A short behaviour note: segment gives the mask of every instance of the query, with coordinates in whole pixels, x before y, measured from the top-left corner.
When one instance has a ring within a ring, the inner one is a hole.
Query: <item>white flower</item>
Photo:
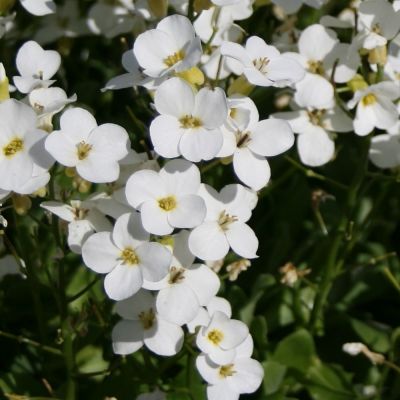
[[[253,36],[247,39],[245,47],[233,42],[223,42],[221,46],[221,54],[227,57],[230,57],[240,62],[242,69],[240,72],[244,74],[249,82],[255,85],[262,86],[279,86],[288,85],[300,81],[304,76],[304,70],[298,62],[280,53],[274,46],[268,45],[259,37]]]
[[[265,157],[275,156],[282,153],[290,148],[294,142],[294,136],[290,125],[285,121],[270,119],[259,121],[257,109],[251,99],[237,97],[229,100],[230,111],[228,120],[223,129],[224,142],[218,157],[226,157],[233,154],[233,162],[234,170],[239,179],[254,190],[259,190],[267,184],[271,174],[269,164]]]
[[[135,212],[130,214],[125,214],[117,219],[112,233],[108,232],[95,233],[87,239],[82,248],[83,260],[88,267],[96,272],[107,274],[104,283],[105,291],[110,298],[116,300],[126,299],[138,291],[143,285],[143,281],[158,282],[167,275],[171,259],[171,254],[165,247],[158,243],[148,243],[149,235],[142,227],[139,214]]]
[[[96,208],[96,204],[89,200],[87,201],[71,200],[69,205],[53,201],[42,202],[41,207],[56,215],[63,220],[69,222],[68,227],[68,244],[72,252],[79,254],[81,253],[81,248],[83,243],[93,232],[108,231],[112,230],[112,225],[104,215]]]
[[[352,121],[342,109],[337,106],[333,108],[325,109],[324,108],[316,109],[311,108],[274,114],[274,118],[278,118],[287,120],[295,133],[299,134],[297,141],[298,152],[301,160],[304,164],[315,167],[323,165],[330,161],[334,155],[335,147],[334,141],[331,132],[348,132],[353,130]]]
[[[231,319],[221,311],[215,311],[208,325],[200,328],[196,340],[196,344],[202,352],[204,352],[211,361],[218,364],[229,364],[236,358],[236,348],[245,341],[249,334],[249,331],[246,325],[242,321]]]
[[[180,15],[173,15],[167,17],[160,21],[155,29],[148,30],[137,37],[135,41],[133,50],[139,65],[143,68],[146,75],[153,77],[160,77],[172,71],[180,72],[189,69],[198,63],[202,52],[200,39],[195,37],[194,29],[188,18]]]
[[[14,191],[19,194],[24,185],[28,184],[34,173],[34,168],[42,168],[47,171],[50,167],[53,161],[46,152],[44,148],[44,141],[46,137],[46,133],[36,128],[36,116],[33,110],[28,106],[13,99],[9,99],[0,104],[0,117],[1,123],[0,146],[0,189]]]
[[[48,136],[45,143],[46,149],[59,163],[68,167],[76,167],[78,173],[82,178],[95,183],[115,181],[118,177],[120,169],[118,161],[124,158],[128,153],[128,148],[129,140],[127,132],[120,126],[113,124],[105,124],[98,126],[94,117],[87,111],[81,108],[73,108],[64,112],[60,120],[60,126],[61,130],[55,131]]]
[[[16,61],[17,69],[21,76],[13,76],[14,84],[21,93],[28,93],[32,90],[38,87],[47,87],[54,83],[54,80],[50,80],[59,69],[61,62],[61,58],[58,52],[51,50],[45,50],[37,43],[33,41],[28,41],[20,48],[17,54]]]
[[[250,358],[253,348],[252,340],[250,334],[245,341],[236,348],[237,355],[233,361],[224,363],[217,363],[212,361],[206,355],[202,354],[196,359],[196,367],[203,378],[209,384],[207,388],[207,398],[210,400],[237,400],[240,394],[247,393],[252,393],[256,391],[261,384],[264,374],[263,368],[259,362]]]
[[[144,344],[150,350],[159,355],[166,356],[171,356],[179,352],[183,344],[184,334],[182,328],[175,324],[165,320],[156,312],[155,299],[150,292],[141,289],[136,295],[117,303],[116,308],[117,313],[125,319],[117,323],[112,332],[113,349],[115,353],[124,355],[132,353],[141,348]]]
[[[368,135],[375,127],[384,130],[391,128],[398,120],[400,114],[392,101],[400,97],[400,88],[391,82],[382,82],[377,84],[369,86],[368,88],[360,90],[355,93],[353,99],[348,104],[349,108],[354,108],[357,104],[356,115],[354,122],[354,129],[356,134],[360,136]]]
[[[193,228],[199,225],[203,222],[206,212],[204,201],[197,193],[200,186],[200,173],[197,167],[184,159],[169,161],[158,173],[151,170],[142,170],[135,173],[129,178],[126,187],[126,197],[128,201],[134,208],[139,209],[144,228],[150,233],[161,235],[170,234],[174,228]]]
[[[192,253],[201,259],[206,260],[218,260],[224,257],[228,252],[230,247],[239,255],[246,258],[257,258],[256,252],[258,247],[258,241],[253,231],[246,223],[251,218],[251,210],[254,208],[258,198],[254,192],[237,184],[232,184],[224,187],[220,193],[216,192],[213,188],[207,185],[202,185],[199,192],[202,196],[206,203],[207,209],[207,213],[205,221],[191,232],[189,238],[189,247]]]
[[[188,323],[194,319],[198,313],[201,306],[205,306],[218,291],[220,284],[218,276],[209,268],[205,265],[201,264],[194,264],[189,266],[172,265],[166,279],[158,287],[159,291],[156,303],[157,312],[165,319],[176,324],[181,325]]]
[[[360,31],[355,40],[360,42],[364,48],[371,50],[377,47],[386,45],[387,41],[394,38],[400,28],[400,23],[399,12],[395,12],[392,4],[385,0],[365,0],[360,5],[358,11],[358,23]]]
[[[35,89],[30,92],[28,97],[30,105],[34,109],[38,116],[38,126],[47,131],[53,131],[52,117],[63,109],[66,105],[76,101],[77,97],[76,95],[72,95],[69,99],[63,89],[56,87],[50,88],[41,88]]]
[[[56,11],[56,4],[51,0],[20,0],[21,5],[30,13],[37,16],[41,16],[53,13]]]
[[[163,157],[172,158],[180,155],[189,160],[195,162],[202,160],[209,160],[216,156],[222,145],[223,140],[220,128],[227,118],[227,105],[224,91],[219,88],[213,89],[203,88],[195,95],[190,85],[180,78],[172,78],[160,85],[155,95],[155,106],[160,115],[153,120],[150,127],[150,136],[156,152]]]

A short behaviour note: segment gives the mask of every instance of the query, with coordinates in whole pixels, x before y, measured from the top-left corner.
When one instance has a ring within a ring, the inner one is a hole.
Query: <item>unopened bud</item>
[[[368,57],[368,62],[371,64],[377,64],[381,66],[384,66],[387,62],[387,47],[385,46],[379,46],[369,51]]]
[[[13,206],[15,211],[18,215],[26,215],[28,211],[31,207],[32,203],[29,197],[24,195],[20,195],[14,194],[12,197]]]

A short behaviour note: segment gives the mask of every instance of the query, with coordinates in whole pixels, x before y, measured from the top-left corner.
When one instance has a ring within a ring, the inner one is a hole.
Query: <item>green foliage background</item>
[[[367,162],[368,138],[360,138],[353,134],[339,134],[337,141],[337,157],[329,165],[312,171],[299,165],[296,149],[271,161],[272,177],[270,185],[261,191],[259,203],[250,222],[260,240],[259,258],[232,284],[222,272],[223,282],[220,293],[232,303],[235,317],[249,324],[255,343],[254,357],[263,363],[266,378],[258,392],[242,398],[269,400],[352,400],[357,399],[400,400],[400,378],[393,364],[400,364],[400,272],[399,253],[400,231],[400,171],[379,171]],[[102,288],[102,280],[83,265],[80,257],[69,252],[66,243],[66,227],[55,218],[49,219],[38,206],[43,199],[33,198],[32,207],[25,216],[18,216],[12,208],[3,213],[10,223],[3,236],[3,254],[16,254],[26,262],[26,280],[10,274],[0,282],[0,397],[11,399],[75,399],[95,400],[115,397],[120,400],[130,399],[157,386],[168,392],[168,399],[205,399],[205,387],[194,366],[196,351],[191,345],[192,337],[187,337],[183,350],[174,358],[162,358],[143,350],[125,358],[112,354],[110,332],[117,319],[113,312],[113,303],[107,299]],[[144,89],[99,93],[106,81],[121,72],[120,55],[132,45],[133,38],[125,34],[125,40],[88,36],[76,39],[62,39],[52,46],[63,54],[62,69],[57,77],[59,85],[69,94],[78,93],[78,105],[91,109],[99,123],[112,122],[120,124],[128,130],[136,151],[145,151],[144,141],[150,147],[146,129],[155,114],[149,105],[152,100]],[[17,49],[37,29],[38,19],[30,16],[18,5],[17,33],[0,40],[0,54],[9,76],[17,75],[14,62]],[[252,17],[241,24],[249,35],[257,34],[271,43],[272,34],[280,24],[268,4],[257,7]],[[59,166],[52,171],[54,176],[47,199],[67,200],[87,197],[72,188],[72,182]],[[324,13],[336,14],[348,1],[332,1],[318,11],[303,6],[295,24],[302,29],[317,21]],[[351,357],[340,350],[343,344],[351,341],[364,342],[372,351],[384,354],[388,362],[375,366],[363,356]],[[205,172],[202,179],[218,188],[235,181],[231,166],[217,165]],[[276,89],[257,88],[250,95],[258,106],[262,118],[273,112]],[[291,287],[281,284],[279,268],[290,261],[300,269],[311,269],[311,273]],[[374,395],[366,396],[364,388],[371,384],[377,389]],[[315,203],[315,191],[323,191],[326,200]],[[80,5],[84,14],[93,2],[81,0]],[[328,234],[324,234],[320,220],[325,224]]]

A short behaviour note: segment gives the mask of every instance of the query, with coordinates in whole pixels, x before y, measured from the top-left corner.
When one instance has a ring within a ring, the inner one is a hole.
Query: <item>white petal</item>
[[[307,133],[300,134],[297,140],[297,146],[299,155],[302,162],[306,165],[312,166],[314,167],[323,165],[330,161],[333,157],[335,149],[334,141],[330,137],[329,135],[323,128],[315,127]]]
[[[158,243],[144,243],[137,248],[136,251],[140,261],[140,267],[142,271],[144,280],[153,282],[157,282],[164,278],[168,273],[171,260],[172,256],[170,252],[166,248],[166,247]]]
[[[164,182],[157,172],[148,169],[135,172],[128,180],[126,186],[126,197],[129,203],[132,207],[137,208],[144,202],[168,195]]]
[[[207,398],[210,400],[238,400],[240,395],[240,394],[234,391],[228,386],[223,382],[219,382],[216,384],[207,386]]]
[[[112,242],[111,237],[111,233],[107,232],[99,232],[101,233],[96,233],[87,239],[82,248],[82,255],[85,265],[96,272],[101,273],[108,273],[115,267],[118,262],[118,258],[120,255],[120,251]]]
[[[77,107],[69,109],[63,113],[60,119],[60,126],[62,131],[70,138],[72,142],[78,143],[83,140],[87,142],[90,132],[97,127],[97,123],[95,119],[89,111]]]
[[[394,168],[400,165],[400,140],[398,135],[394,135],[382,134],[383,135],[378,135],[372,138],[372,141],[370,149],[369,154],[370,159],[373,164],[380,168]]]
[[[192,253],[202,260],[218,260],[223,258],[229,252],[229,245],[224,233],[216,222],[209,221],[211,222],[205,222],[190,233],[189,240],[189,247]]]
[[[305,78],[296,84],[296,92],[294,98],[295,102],[301,107],[308,108],[324,109],[333,107],[334,101],[334,92],[332,84],[324,78],[315,74],[306,73]]]
[[[158,293],[156,303],[157,311],[161,317],[168,321],[181,326],[182,325],[189,322],[197,315],[200,305],[197,297],[191,288],[184,283],[180,284],[174,284],[162,290]]]
[[[163,114],[176,117],[178,119],[186,115],[192,115],[195,102],[195,98],[191,86],[182,79],[180,78],[171,78],[160,85],[155,94],[154,101],[157,111],[161,114]]]
[[[207,88],[202,88],[195,97],[195,106],[192,114],[199,117],[205,127],[209,129],[219,128],[226,120],[228,113],[227,100],[226,102],[225,92],[220,88],[216,88],[212,90]]]
[[[157,201],[149,200],[142,204],[140,209],[142,222],[144,228],[147,232],[158,235],[167,235],[173,232],[173,226],[169,222],[168,218],[169,212],[165,211],[159,207]]]
[[[120,264],[115,267],[112,271],[107,274],[104,281],[104,287],[108,297],[114,300],[121,300],[126,299],[139,291],[142,286],[143,281],[141,269],[137,265],[129,266],[124,264]]]
[[[130,213],[124,214],[117,219],[113,230],[112,237],[114,243],[118,248],[122,250],[126,248],[130,248],[134,249],[144,241],[148,241],[150,236],[148,232],[144,229],[142,224],[140,214],[137,212]]]
[[[155,327],[151,329],[144,332],[144,340],[145,344],[150,350],[159,355],[166,356],[171,356],[177,354],[181,349],[183,344],[184,334],[182,328],[174,324],[157,317],[157,322]]]
[[[256,254],[258,247],[258,240],[252,229],[248,225],[238,221],[231,224],[226,232],[226,236],[229,243],[233,251],[239,255],[245,258],[254,258],[258,257]]]
[[[266,159],[253,153],[247,148],[240,148],[242,149],[237,149],[234,155],[233,162],[235,173],[240,180],[254,190],[259,190],[265,186],[270,180],[271,173],[269,165]]]
[[[240,358],[235,360],[234,364],[234,368],[236,372],[232,377],[229,377],[229,385],[235,392],[242,393],[252,393],[256,391],[261,384],[264,375],[264,371],[260,363],[255,360],[248,358]]]
[[[166,158],[172,158],[180,156],[179,143],[185,130],[181,126],[181,124],[177,118],[169,115],[160,115],[153,120],[150,126],[150,137],[156,153]]]
[[[177,199],[177,207],[173,210],[168,213],[168,221],[171,226],[178,228],[194,228],[200,225],[204,220],[206,213],[206,207],[204,201],[201,197],[197,195],[190,195],[179,196]]]
[[[41,16],[54,13],[56,12],[56,4],[51,0],[20,0],[22,6],[30,13],[37,16]]]
[[[143,328],[140,322],[123,320],[118,322],[115,326],[112,331],[112,340],[113,350],[115,354],[126,355],[133,353],[138,350],[143,346]]]
[[[256,154],[269,157],[278,155],[288,150],[294,143],[294,136],[289,123],[283,120],[271,119],[263,120],[258,123],[252,133],[248,147]]]
[[[185,274],[185,285],[189,286],[193,291],[196,294],[199,304],[203,306],[207,305],[211,299],[216,295],[219,289],[220,285],[220,281],[218,277],[215,272],[205,265],[201,264],[195,264],[189,268]]]
[[[115,309],[118,314],[125,319],[136,320],[140,320],[140,315],[143,311],[147,311],[154,307],[155,303],[155,299],[151,292],[141,289],[134,295],[124,300],[117,302]]]
[[[220,130],[209,130],[201,127],[199,128],[190,130],[190,132],[183,134],[179,144],[179,149],[183,157],[193,162],[198,162],[202,160],[210,160],[215,157],[222,147],[223,138]]]

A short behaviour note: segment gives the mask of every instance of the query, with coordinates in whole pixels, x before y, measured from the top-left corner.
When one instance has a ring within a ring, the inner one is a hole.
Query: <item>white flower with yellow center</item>
[[[29,41],[23,44],[16,55],[16,65],[20,76],[13,76],[14,84],[21,93],[28,93],[32,90],[39,87],[48,87],[56,81],[50,80],[58,70],[60,66],[61,60],[60,54],[53,50],[44,50],[39,44],[34,41]]]
[[[349,108],[353,108],[357,105],[355,120],[353,121],[355,133],[360,136],[365,136],[372,132],[374,128],[386,130],[392,128],[397,122],[399,117],[399,113],[393,101],[400,97],[400,88],[391,82],[383,82],[369,86],[368,88],[357,91],[354,95],[353,99],[348,102]]]
[[[36,129],[36,116],[34,111],[28,106],[20,102],[13,99],[9,99],[0,104],[0,189],[13,191],[20,193],[21,188],[28,184],[34,174],[34,169],[42,167],[50,167],[53,161],[46,152],[44,148],[44,141],[47,134],[41,130]],[[48,180],[46,177],[45,184]]]
[[[197,167],[193,164],[185,160],[180,159],[170,161],[158,172],[150,170],[142,170],[135,173],[129,178],[126,187],[126,197],[130,205],[139,210],[144,228],[150,233],[161,235],[170,234],[174,228],[193,228],[199,225],[203,222],[206,212],[204,201],[197,193],[200,186],[200,173]]]
[[[245,341],[249,334],[248,326],[239,320],[230,319],[227,315],[220,311],[215,311],[208,325],[200,328],[196,340],[196,344],[199,349],[206,354],[211,361],[218,364],[229,364],[236,358],[236,348]]]
[[[195,37],[195,31],[189,19],[181,15],[173,15],[167,17],[160,21],[155,29],[148,30],[138,36],[134,43],[133,51],[140,66],[144,69],[144,73],[151,77],[157,78],[174,71],[179,72],[189,69],[197,64],[200,60],[202,52],[201,44],[199,38]]]
[[[138,212],[123,215],[117,219],[112,233],[108,232],[102,232],[96,233],[89,237],[83,245],[82,250],[83,260],[88,267],[96,272],[106,274],[104,285],[107,295],[114,300],[123,300],[135,294],[143,285],[143,281],[157,282],[161,280],[167,275],[171,259],[171,253],[160,243],[148,242],[149,234],[144,230]]]
[[[182,329],[179,325],[164,320],[156,311],[155,299],[151,293],[145,290],[141,290],[133,296],[116,304],[116,312],[124,318],[116,324],[112,332],[113,349],[114,353],[124,355],[130,354],[138,350],[144,345],[150,350],[155,353],[164,356],[171,356],[179,352],[183,345],[184,333]]]
[[[227,117],[228,110],[224,91],[219,88],[212,89],[202,88],[196,95],[193,91],[192,87],[181,78],[171,78],[159,86],[156,92],[154,101],[156,109],[161,115],[153,120],[150,127],[150,134],[154,149],[158,154],[166,158],[173,158],[181,155],[189,161],[197,162],[214,158],[221,148],[223,141],[222,133],[220,129]]]
[[[239,69],[232,69],[238,74],[243,73],[249,82],[254,85],[261,86],[286,86],[299,81],[304,77],[304,70],[298,62],[284,55],[281,55],[278,49],[273,46],[266,44],[264,40],[256,36],[252,36],[247,39],[245,47],[233,42],[228,41],[224,41],[221,46],[221,54],[227,57],[238,61],[240,65]]]
[[[230,115],[223,129],[224,143],[222,148],[218,156],[223,157],[233,155],[233,165],[235,173],[240,180],[254,190],[259,190],[267,184],[271,175],[269,163],[265,157],[275,156],[280,154],[289,149],[294,144],[294,136],[290,125],[285,121],[274,119],[258,120],[258,112],[252,100],[248,98],[234,98],[229,100],[230,110]]]
[[[87,111],[81,108],[73,108],[64,112],[60,120],[60,130],[50,134],[46,140],[45,146],[47,151],[61,164],[68,167],[75,167],[79,175],[83,178],[91,182],[99,183],[104,182],[112,182],[118,179],[120,169],[118,161],[122,160],[128,153],[129,140],[128,135],[125,129],[115,124],[103,124],[98,126],[94,117]]]
[[[243,257],[248,258],[257,258],[256,252],[258,247],[258,240],[253,231],[246,223],[250,219],[252,210],[255,206],[257,202],[257,195],[251,190],[237,184],[232,184],[224,187],[220,193],[208,185],[202,185],[199,193],[203,198],[206,204],[207,210],[207,214],[204,222],[190,233],[189,240],[189,248],[194,255],[203,260],[218,260],[225,257],[231,247],[234,252]]]
[[[222,399],[229,400],[237,400],[240,394],[251,393],[255,392],[261,384],[264,374],[263,368],[259,362],[250,358],[253,350],[253,342],[249,334],[245,341],[236,348],[236,354],[234,359],[230,362],[218,363],[211,360],[207,355],[202,354],[196,358],[196,366],[200,374],[208,384],[207,391],[207,398],[210,400],[218,400]]]

